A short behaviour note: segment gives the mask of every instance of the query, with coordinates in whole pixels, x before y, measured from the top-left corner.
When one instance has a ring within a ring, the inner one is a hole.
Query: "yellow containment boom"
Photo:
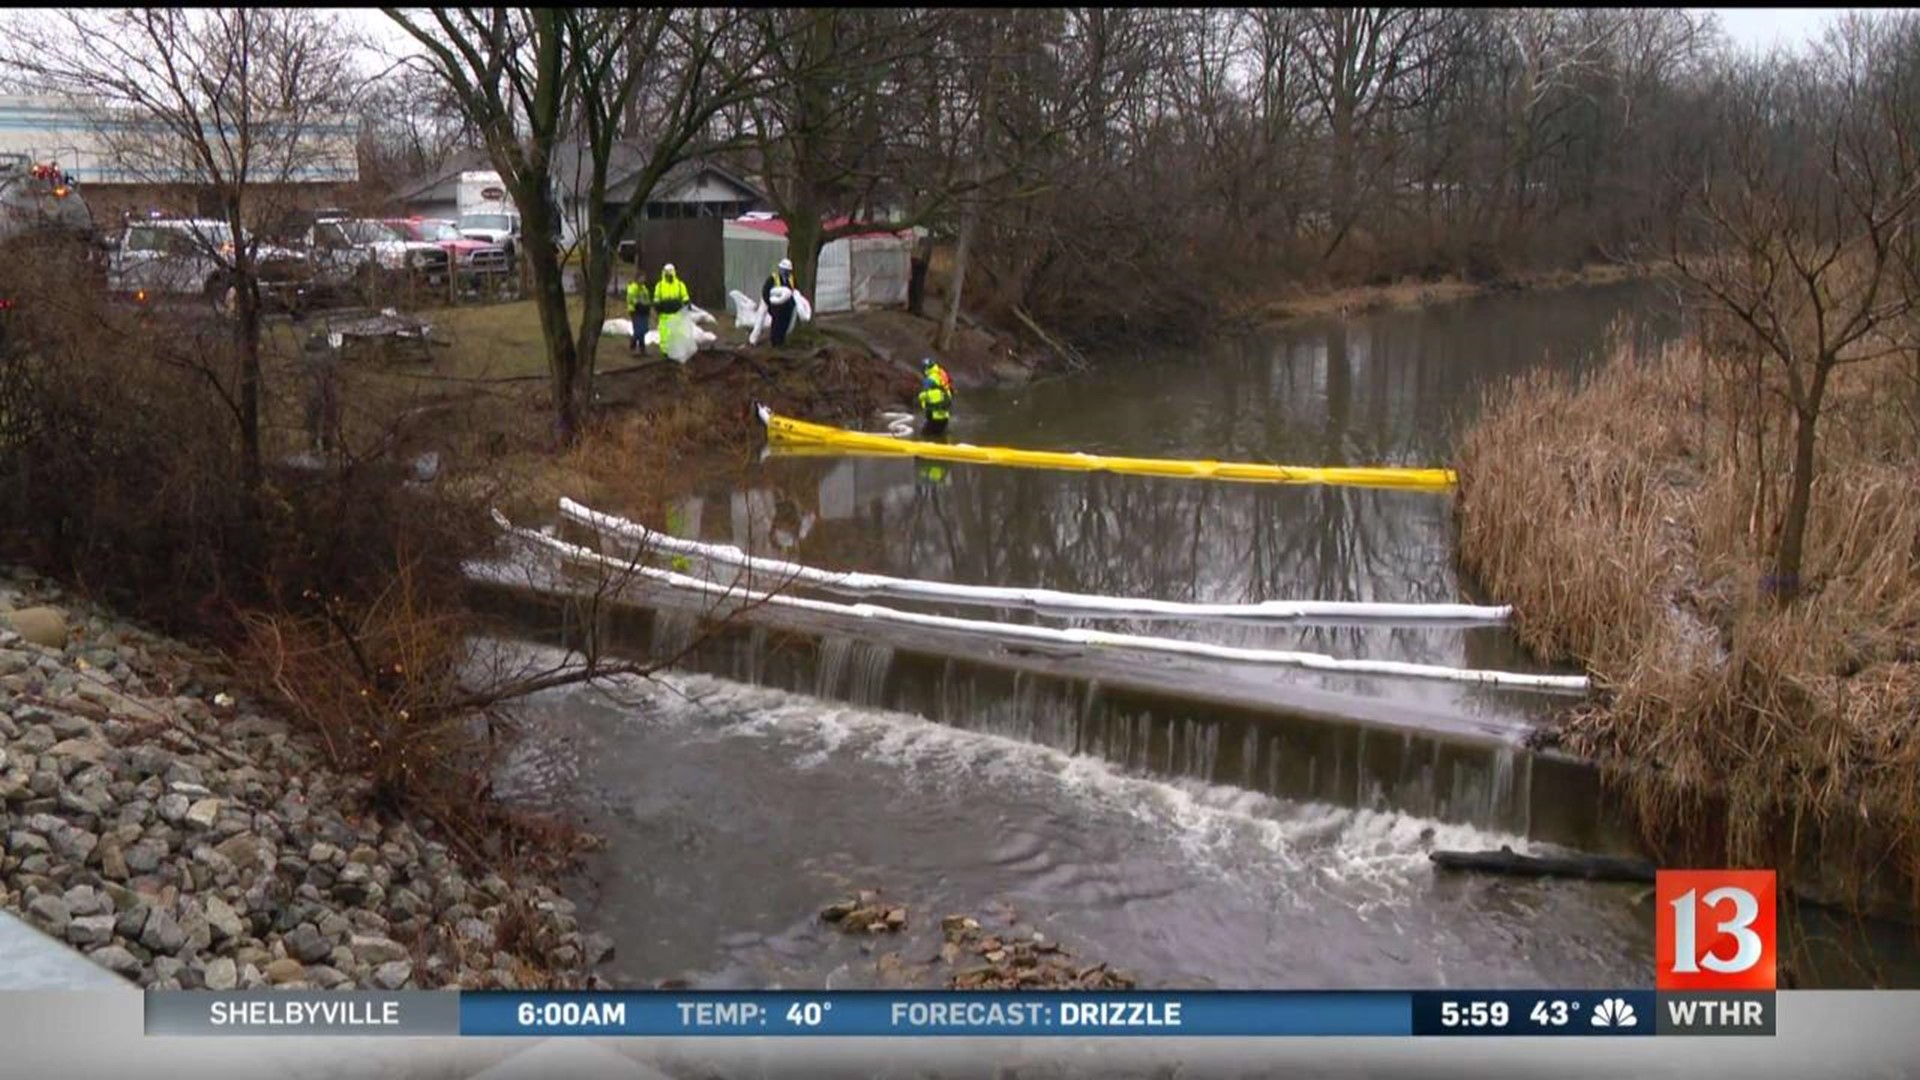
[[[779,448],[803,454],[889,455],[990,465],[1269,483],[1325,484],[1444,492],[1456,483],[1456,473],[1452,469],[1401,467],[1321,467],[1211,461],[1124,457],[941,443],[850,431],[775,415],[766,407],[755,404],[756,413],[768,432],[769,442]]]

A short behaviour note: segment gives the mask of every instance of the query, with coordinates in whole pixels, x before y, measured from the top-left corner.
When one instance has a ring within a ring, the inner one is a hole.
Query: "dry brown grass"
[[[1567,725],[1568,743],[1609,767],[1651,840],[1668,856],[1780,867],[1804,894],[1883,909],[1920,900],[1920,651],[1920,461],[1911,414],[1893,405],[1912,390],[1894,365],[1844,371],[1823,428],[1806,565],[1807,596],[1783,609],[1761,592],[1784,498],[1789,428],[1772,397],[1755,393],[1754,372],[1725,350],[1690,338],[1656,357],[1634,358],[1625,347],[1582,388],[1539,374],[1496,392],[1462,450],[1458,508],[1463,562],[1496,595],[1515,605],[1517,633],[1540,654],[1586,663],[1603,692]]]

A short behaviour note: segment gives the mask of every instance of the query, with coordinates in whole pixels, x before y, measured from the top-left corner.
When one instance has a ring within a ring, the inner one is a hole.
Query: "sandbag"
[[[729,306],[734,315],[736,329],[751,330],[759,324],[763,313],[760,303],[738,290],[732,290],[728,297]]]
[[[756,345],[760,343],[761,339],[770,333],[771,325],[771,314],[762,309],[749,336],[749,344]]]
[[[717,340],[717,335],[700,327],[684,311],[661,317],[659,334],[662,354],[679,363],[684,363],[702,347]]]
[[[686,310],[687,315],[696,323],[707,325],[716,325],[716,320],[713,315],[696,305],[689,304]]]
[[[812,308],[806,297],[796,291],[794,295],[796,311],[795,316],[799,322],[810,322],[812,314]]]
[[[631,338],[633,331],[633,323],[631,319],[621,318],[607,319],[603,324],[602,336],[616,336],[626,338]]]

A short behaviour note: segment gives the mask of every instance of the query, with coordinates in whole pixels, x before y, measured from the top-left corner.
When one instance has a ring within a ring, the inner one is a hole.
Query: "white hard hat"
[[[663,272],[675,272],[675,268],[674,265],[670,263],[665,263],[662,268]]]
[[[778,269],[785,270],[790,270],[793,268],[790,259],[784,258],[778,262]]]

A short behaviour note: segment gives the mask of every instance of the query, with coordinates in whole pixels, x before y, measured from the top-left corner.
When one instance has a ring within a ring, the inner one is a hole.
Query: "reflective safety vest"
[[[936,363],[925,371],[924,376],[925,380],[930,383],[936,383],[950,395],[954,392],[950,376],[942,366]]]
[[[950,419],[952,396],[945,388],[936,384],[924,387],[918,396],[918,404],[928,420],[943,421]]]
[[[784,287],[792,290],[796,289],[793,272],[776,270],[770,276],[768,289],[779,287]]]
[[[625,299],[629,313],[637,313],[639,309],[648,305],[650,301],[647,287],[636,280],[629,283],[626,289]]]
[[[690,295],[684,282],[676,276],[670,277],[663,276],[656,285],[653,291],[654,306],[664,314],[671,314],[678,311],[690,301]]]

